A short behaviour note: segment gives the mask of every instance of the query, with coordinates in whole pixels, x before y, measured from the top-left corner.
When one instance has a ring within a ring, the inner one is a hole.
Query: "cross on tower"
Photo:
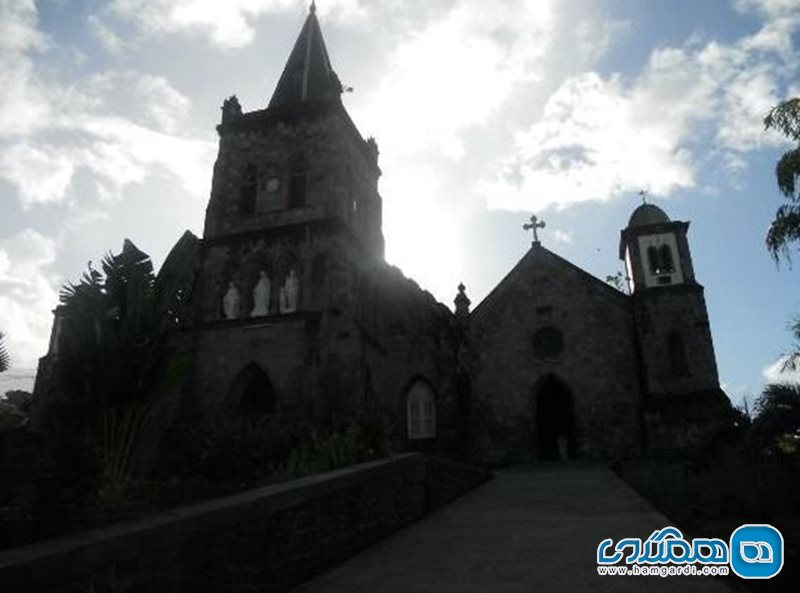
[[[643,188],[639,193],[642,199],[642,203],[645,204],[647,203],[646,200],[647,193]]]
[[[527,231],[532,229],[533,235],[533,244],[539,244],[538,229],[544,229],[546,225],[545,221],[540,221],[536,215],[532,215],[530,219],[531,222],[523,225],[523,229]]]

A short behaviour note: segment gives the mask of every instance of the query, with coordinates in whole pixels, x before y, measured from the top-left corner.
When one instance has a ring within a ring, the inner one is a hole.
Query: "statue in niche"
[[[270,297],[271,289],[271,282],[265,270],[261,270],[260,273],[260,278],[253,290],[253,300],[254,306],[251,313],[251,317],[265,316],[269,314]]]
[[[234,319],[238,318],[241,304],[241,300],[239,292],[234,282],[230,280],[228,289],[223,298],[223,312],[226,319]]]
[[[299,292],[299,279],[295,270],[293,268],[287,277],[283,287],[280,290],[280,313],[288,313],[295,312],[297,309]]]

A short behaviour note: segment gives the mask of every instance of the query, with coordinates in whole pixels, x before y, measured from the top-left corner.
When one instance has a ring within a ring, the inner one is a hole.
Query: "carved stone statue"
[[[226,319],[235,319],[239,317],[241,302],[239,291],[233,281],[229,282],[229,287],[223,298],[223,311]]]
[[[289,273],[283,286],[280,291],[280,313],[289,313],[297,311],[299,291],[299,279],[295,270],[293,269]]]
[[[253,290],[253,300],[254,306],[251,313],[251,317],[265,316],[269,314],[270,297],[271,289],[271,282],[266,272],[262,270],[260,273],[260,278]]]

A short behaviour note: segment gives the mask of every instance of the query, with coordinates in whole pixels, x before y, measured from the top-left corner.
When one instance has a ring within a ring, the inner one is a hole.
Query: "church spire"
[[[290,55],[275,91],[269,104],[269,108],[296,105],[308,102],[324,102],[338,99],[342,91],[341,83],[331,66],[316,13],[316,4],[312,1],[307,18]]]

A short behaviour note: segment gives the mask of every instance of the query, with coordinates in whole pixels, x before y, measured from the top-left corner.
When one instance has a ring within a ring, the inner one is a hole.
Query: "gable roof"
[[[519,261],[481,302],[471,311],[471,316],[479,316],[482,310],[490,308],[493,301],[497,300],[503,293],[506,288],[520,279],[530,265],[535,265],[535,262],[548,262],[551,266],[563,267],[578,275],[581,280],[607,296],[611,300],[616,301],[619,305],[627,306],[630,301],[630,297],[579,267],[544,247],[539,243],[533,243],[531,247]]]

